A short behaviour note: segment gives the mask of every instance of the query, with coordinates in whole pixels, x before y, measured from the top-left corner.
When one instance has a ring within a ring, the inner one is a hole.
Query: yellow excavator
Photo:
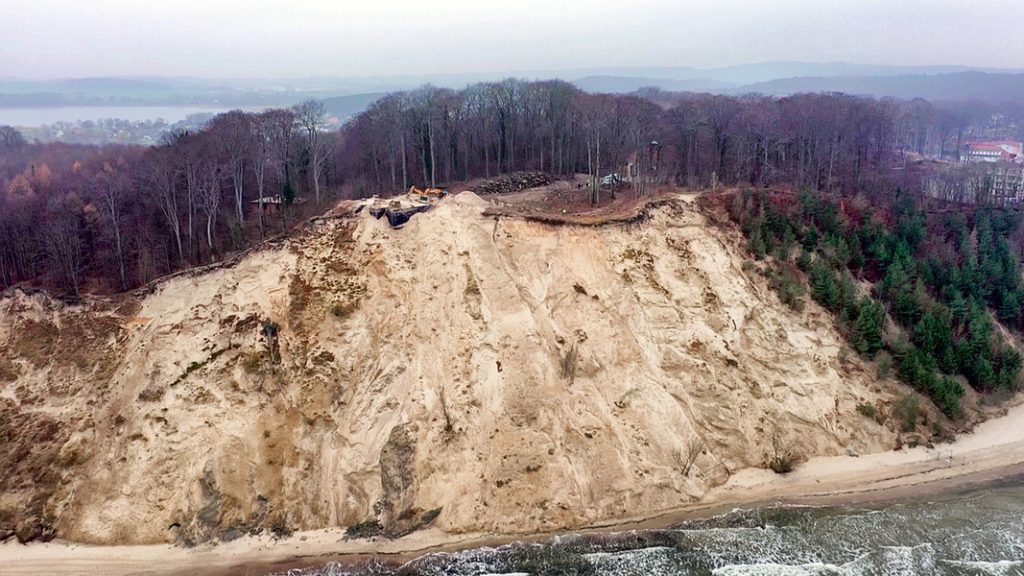
[[[441,189],[433,188],[420,189],[415,186],[411,186],[408,193],[409,197],[425,202],[433,204],[436,203],[447,195],[447,191]]]
[[[419,189],[415,186],[411,186],[409,190],[409,194],[418,196],[435,197],[440,197],[444,195],[445,191],[440,189],[434,188]]]

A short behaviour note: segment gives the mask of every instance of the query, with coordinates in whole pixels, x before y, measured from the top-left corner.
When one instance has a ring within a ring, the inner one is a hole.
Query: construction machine
[[[447,191],[436,188],[430,188],[420,189],[415,186],[411,186],[408,193],[411,196],[419,199],[422,201],[427,201],[436,200],[444,197],[447,195]]]

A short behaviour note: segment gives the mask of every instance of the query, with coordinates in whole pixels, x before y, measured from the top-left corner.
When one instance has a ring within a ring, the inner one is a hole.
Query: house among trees
[[[1024,145],[1019,141],[982,141],[970,142],[966,144],[963,158],[965,162],[970,163],[987,162],[985,163],[1008,162],[1018,163],[1024,161]]]
[[[281,195],[268,196],[261,199],[252,200],[250,204],[253,206],[252,213],[257,213],[261,208],[265,215],[272,216],[278,214],[282,208],[288,204]],[[290,204],[300,204],[306,201],[304,198],[294,198]]]

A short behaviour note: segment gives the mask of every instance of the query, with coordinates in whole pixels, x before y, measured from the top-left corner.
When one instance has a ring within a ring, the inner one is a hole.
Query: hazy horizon
[[[415,78],[432,77],[474,77],[490,75],[504,77],[516,77],[523,74],[530,75],[552,74],[552,78],[563,76],[566,72],[590,73],[595,72],[601,73],[608,68],[619,69],[624,72],[639,70],[649,71],[660,69],[687,68],[709,72],[736,67],[783,64],[875,66],[882,67],[891,66],[895,68],[959,68],[1011,73],[1024,73],[1024,64],[1018,67],[1010,66],[991,66],[973,65],[956,62],[930,62],[915,64],[893,64],[857,61],[767,60],[763,61],[748,61],[712,66],[667,65],[661,66],[650,66],[646,65],[601,67],[476,70],[463,70],[433,73],[357,74],[318,74],[295,76],[280,75],[250,76],[220,76],[136,74],[73,75],[42,77],[0,75],[0,80],[9,80],[39,82],[55,82],[71,80],[92,80],[113,79],[136,80],[156,79],[177,80],[196,80],[205,82],[228,81],[250,82],[269,81],[336,80],[364,80],[391,79],[405,77]]]
[[[179,0],[172,5],[109,0],[84,5],[73,0],[43,0],[8,4],[0,9],[0,34],[6,39],[0,53],[0,76],[35,80],[98,77],[175,77],[209,79],[281,79],[522,73],[624,67],[691,67],[705,69],[770,62],[847,63],[904,66],[955,66],[1016,69],[1023,65],[1019,52],[1009,48],[1024,17],[1024,4],[995,0],[982,7],[949,0],[890,3],[874,0],[839,5],[805,0],[784,0],[768,6],[744,0],[672,2],[668,0],[640,0],[628,6],[607,0],[550,2],[540,0],[482,3],[465,0],[446,0],[432,4],[402,0],[375,3],[299,0],[284,8],[268,0]]]

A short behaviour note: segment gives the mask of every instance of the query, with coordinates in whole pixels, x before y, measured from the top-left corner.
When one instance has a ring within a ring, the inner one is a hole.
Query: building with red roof
[[[1019,141],[1004,140],[1000,141],[977,141],[966,143],[963,156],[964,161],[969,163],[982,162],[992,163],[1003,162],[1015,163],[1024,160],[1024,145]]]

